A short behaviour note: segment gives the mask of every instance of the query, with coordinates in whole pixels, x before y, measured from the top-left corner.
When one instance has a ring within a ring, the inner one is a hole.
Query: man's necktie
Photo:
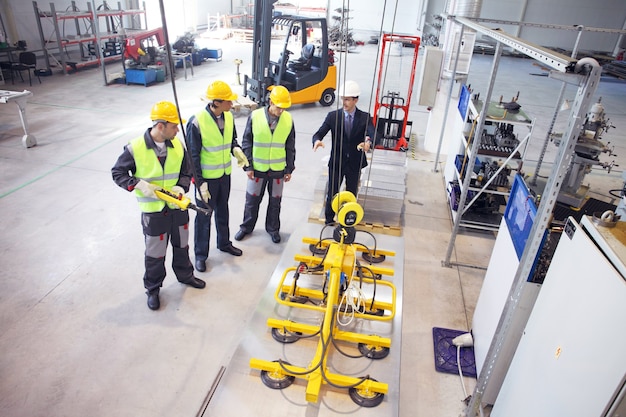
[[[345,129],[346,133],[350,133],[352,128],[352,117],[354,117],[350,114],[347,114],[345,124]]]

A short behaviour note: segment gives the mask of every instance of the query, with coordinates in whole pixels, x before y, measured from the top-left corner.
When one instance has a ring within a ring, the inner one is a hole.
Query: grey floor
[[[178,284],[170,269],[161,293],[162,307],[157,313],[148,309],[142,283],[144,247],[135,199],[112,182],[109,170],[126,143],[147,128],[150,106],[158,100],[173,100],[171,84],[103,86],[103,76],[98,68],[66,76],[59,74],[42,78],[42,84],[15,83],[1,88],[33,91],[27,110],[28,124],[39,145],[26,150],[21,143],[22,133],[16,105],[0,105],[0,284],[0,416],[197,416],[212,384],[222,367],[227,368],[289,239],[308,219],[316,180],[323,171],[329,148],[313,153],[309,140],[329,109],[316,105],[293,106],[292,112],[297,130],[297,169],[283,196],[282,244],[273,244],[261,227],[238,245],[245,253],[240,259],[216,250],[213,240],[206,272],[197,275],[207,281],[207,289],[197,290]],[[484,272],[481,268],[442,267],[452,230],[441,161],[435,171],[435,155],[422,147],[429,116],[426,109],[415,105],[411,115],[418,144],[407,153],[407,184],[403,231],[404,253],[401,355],[400,384],[389,388],[399,395],[399,416],[457,416],[463,409],[463,389],[458,375],[438,373],[434,366],[432,327],[469,331]],[[513,95],[521,89],[520,102],[539,119],[531,148],[540,149],[560,84],[545,77],[528,75],[539,71],[530,60],[503,58],[495,94]],[[200,97],[212,80],[223,79],[239,92],[233,59],[243,58],[242,73],[249,71],[249,45],[215,41],[225,50],[222,62],[203,62],[186,81],[179,71],[175,82],[183,116],[188,117],[203,107]],[[451,261],[487,267],[494,240],[493,233],[465,232],[458,236]],[[368,44],[346,58],[347,76],[362,83],[364,91],[359,107],[368,107],[377,47]],[[621,156],[620,131],[626,124],[624,84],[601,83],[599,92],[616,128],[609,132]],[[244,173],[237,171],[232,174],[231,236],[241,223],[245,190]],[[596,169],[588,176],[596,195],[607,198],[609,189],[621,188],[621,167],[609,173]],[[476,56],[473,61],[470,81],[477,90],[488,72],[492,57]],[[247,114],[243,109],[235,119],[241,135]],[[465,377],[467,393],[471,393],[476,380]],[[255,410],[253,416],[272,415],[272,410]],[[108,71],[121,71],[121,64],[111,64]],[[315,415],[294,410],[290,415]],[[549,164],[541,172],[549,175]]]

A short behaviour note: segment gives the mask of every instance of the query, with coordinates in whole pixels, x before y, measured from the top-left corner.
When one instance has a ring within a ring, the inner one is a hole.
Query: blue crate
[[[213,49],[203,48],[200,52],[202,56],[203,59],[214,59],[217,61],[221,61],[222,57],[222,50],[221,48]]]
[[[157,77],[157,71],[154,69],[148,69],[126,69],[125,72],[126,84],[142,84],[146,86],[155,82]]]
[[[463,172],[461,172],[462,167],[464,158],[464,155],[457,155],[455,159],[455,164],[457,171],[461,176],[461,178],[463,178],[465,173],[466,172],[464,172],[468,164],[468,160],[467,162],[466,160],[465,167],[463,167]],[[480,172],[482,164],[481,163],[480,159],[476,156],[473,172],[477,174]]]

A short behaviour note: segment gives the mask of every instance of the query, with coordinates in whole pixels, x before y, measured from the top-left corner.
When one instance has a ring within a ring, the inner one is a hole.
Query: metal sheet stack
[[[361,177],[361,187],[359,191],[358,201],[364,210],[364,217],[362,223],[398,228],[402,226],[402,216],[404,209],[404,199],[406,191],[406,152],[401,152],[376,149],[373,153],[368,167],[363,170]]]

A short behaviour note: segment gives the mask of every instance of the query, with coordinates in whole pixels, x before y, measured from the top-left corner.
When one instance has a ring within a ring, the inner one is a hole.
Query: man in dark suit
[[[329,112],[324,121],[312,139],[314,152],[320,147],[324,147],[322,140],[330,130],[331,134],[332,145],[329,163],[327,195],[325,205],[325,224],[333,224],[335,214],[332,208],[332,200],[335,194],[339,192],[342,183],[345,178],[346,190],[352,192],[356,197],[360,178],[361,169],[367,166],[366,154],[373,145],[371,140],[375,140],[375,131],[371,116],[366,112],[359,110],[356,106],[360,93],[360,89],[357,83],[353,81],[346,81],[344,85],[340,87],[339,92],[343,105],[342,109]]]

